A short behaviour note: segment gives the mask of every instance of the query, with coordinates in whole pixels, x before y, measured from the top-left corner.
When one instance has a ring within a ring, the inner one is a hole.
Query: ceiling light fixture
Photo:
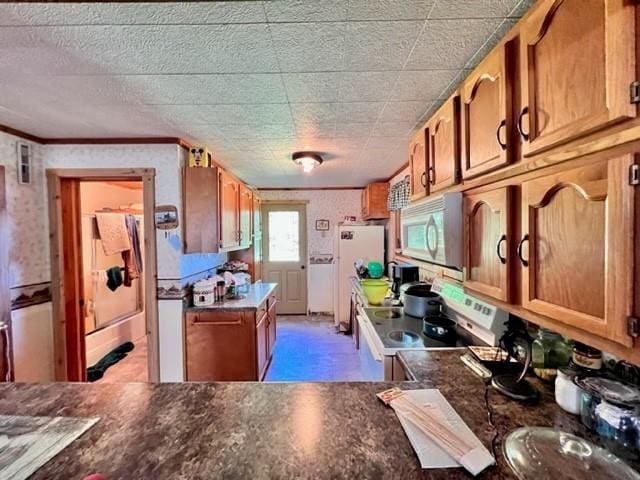
[[[304,172],[307,173],[311,172],[315,167],[320,165],[324,161],[319,154],[311,152],[294,152],[292,155],[292,161],[298,165],[302,166]]]

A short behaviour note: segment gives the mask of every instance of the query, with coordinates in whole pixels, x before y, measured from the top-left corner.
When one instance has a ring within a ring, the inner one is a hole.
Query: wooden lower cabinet
[[[627,320],[633,314],[634,280],[634,224],[637,187],[630,185],[629,177],[630,167],[635,162],[634,155],[628,154],[522,183],[521,229],[522,236],[517,249],[522,266],[522,306],[529,310],[628,347],[633,346],[633,339],[628,333]]]
[[[258,374],[256,366],[256,346],[255,337],[256,333],[255,312],[250,310],[230,311],[212,311],[202,313],[187,312],[185,329],[186,377],[188,381],[249,381],[258,379]]]
[[[187,381],[255,381],[262,380],[269,365],[276,339],[276,324],[275,297],[272,296],[255,310],[221,311],[214,310],[202,312],[187,312],[185,318],[185,337],[186,377]]]
[[[269,358],[268,345],[268,331],[267,333],[269,319],[267,314],[265,313],[258,321],[256,325],[256,343],[257,361],[258,379],[263,379],[268,363]]]
[[[269,307],[267,318],[267,353],[269,358],[271,357],[276,342],[277,334],[277,326],[276,303],[275,296],[271,302],[270,300]]]
[[[465,266],[463,274],[463,280],[465,287],[507,302],[512,300],[510,271],[514,256],[512,247],[514,242],[512,219],[512,201],[515,187],[508,186],[487,192],[465,195],[464,202],[464,211],[465,233],[464,243],[465,253]]]

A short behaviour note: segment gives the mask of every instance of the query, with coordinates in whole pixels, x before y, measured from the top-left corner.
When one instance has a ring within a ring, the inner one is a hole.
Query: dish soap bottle
[[[536,375],[543,380],[548,381],[553,381],[556,377],[558,368],[567,366],[571,357],[572,347],[571,343],[560,335],[544,328],[539,328],[538,333],[532,344],[532,363],[533,369]]]

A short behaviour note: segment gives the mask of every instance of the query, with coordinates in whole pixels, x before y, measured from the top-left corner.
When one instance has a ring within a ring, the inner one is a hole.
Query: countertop
[[[101,421],[38,471],[33,479],[78,478],[93,472],[103,473],[109,480],[141,478],[173,479],[248,478],[342,478],[349,479],[426,478],[433,479],[470,478],[463,469],[422,470],[410,444],[393,412],[376,399],[375,394],[396,384],[405,389],[438,387],[487,448],[493,435],[484,404],[484,384],[461,363],[459,350],[399,353],[400,357],[416,378],[417,382],[389,383],[239,383],[127,384],[0,384],[0,414],[27,415],[100,416]],[[489,399],[501,440],[507,432],[524,425],[553,426],[594,439],[580,424],[578,419],[559,410],[549,390],[544,390],[540,403],[532,406],[518,404],[490,390]],[[478,477],[483,479],[514,478],[499,452],[498,466],[489,468]]]
[[[238,310],[256,310],[273,292],[277,286],[277,283],[266,283],[258,282],[250,285],[248,293],[241,293],[245,298],[234,300],[228,300],[205,307],[187,306],[184,310],[191,312],[223,311]]]

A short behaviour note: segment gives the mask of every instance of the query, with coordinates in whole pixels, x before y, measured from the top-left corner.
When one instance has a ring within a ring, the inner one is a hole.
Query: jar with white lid
[[[582,391],[574,382],[573,378],[578,372],[573,369],[567,367],[563,367],[558,369],[555,381],[555,395],[556,403],[564,410],[572,414],[576,415],[580,414],[581,398]]]

